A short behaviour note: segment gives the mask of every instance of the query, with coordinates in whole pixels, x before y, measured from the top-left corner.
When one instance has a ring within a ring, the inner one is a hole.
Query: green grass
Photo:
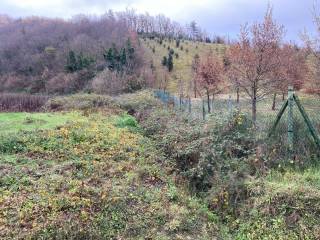
[[[28,131],[44,129],[51,129],[64,124],[69,121],[78,120],[83,118],[79,113],[75,112],[70,112],[68,113],[0,113],[0,134],[15,133],[22,130],[24,131]]]
[[[320,168],[310,168],[303,171],[296,171],[290,170],[284,173],[278,172],[279,171],[274,171],[269,174],[266,179],[267,183],[273,190],[273,194],[277,194],[278,191],[298,191],[302,189],[307,188],[312,189],[312,191],[318,191],[320,197]]]
[[[242,208],[242,216],[235,221],[238,229],[235,234],[235,239],[313,239],[318,239],[320,231],[319,223],[320,201],[320,168],[317,167],[308,169],[304,171],[297,170],[273,171],[266,176],[252,180],[248,184],[248,188],[250,196]]]
[[[0,135],[0,239],[142,239],[146,237],[152,239],[210,239],[217,233],[212,215],[200,199],[191,197],[183,188],[178,188],[175,184],[170,167],[161,162],[162,156],[151,141],[136,131],[139,126],[134,118],[125,114],[117,115],[106,115],[104,111],[88,114],[86,121],[77,113],[33,114],[1,114],[3,122],[15,122],[8,131],[16,134]],[[39,130],[38,125],[24,126],[25,117],[44,120],[49,122]],[[54,127],[63,124],[59,129]],[[17,131],[22,129],[30,131]]]

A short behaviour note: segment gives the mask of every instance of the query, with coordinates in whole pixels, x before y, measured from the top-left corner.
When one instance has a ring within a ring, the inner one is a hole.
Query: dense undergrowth
[[[319,239],[320,233],[320,179],[317,165],[305,165],[303,170],[282,163],[281,167],[275,164],[274,149],[278,143],[268,143],[268,148],[256,136],[246,115],[237,112],[228,119],[212,115],[207,122],[190,119],[187,114],[163,107],[153,96],[151,92],[145,91],[114,98],[91,95],[81,95],[52,99],[46,106],[47,110],[64,111],[79,110],[75,118],[59,125],[53,125],[49,128],[23,129],[8,133],[2,133],[0,137],[0,238],[69,239]],[[61,111],[54,114],[66,114]]]
[[[59,127],[45,130],[19,131],[13,134],[2,134],[0,141],[0,180],[0,239],[16,238],[25,239],[137,239],[145,238],[152,239],[210,239],[216,232],[214,216],[200,200],[191,196],[184,190],[176,187],[170,166],[166,165],[161,152],[156,149],[151,141],[143,136],[135,119],[125,114],[115,115],[101,111],[85,116],[80,116]]]
[[[207,122],[191,119],[187,114],[164,108],[148,108],[147,114],[137,113],[145,116],[140,122],[145,134],[154,141],[157,147],[163,151],[167,159],[176,171],[180,181],[189,186],[189,191],[205,201],[210,210],[219,216],[220,238],[229,239],[318,239],[320,235],[319,218],[320,187],[319,183],[319,168],[316,161],[308,161],[305,152],[296,155],[294,161],[287,160],[278,154],[282,151],[279,137],[273,139],[261,139],[255,131],[248,117],[238,111],[230,118],[212,115]]]

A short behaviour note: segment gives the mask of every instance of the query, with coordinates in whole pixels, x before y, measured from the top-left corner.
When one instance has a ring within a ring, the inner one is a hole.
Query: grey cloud
[[[286,26],[287,32],[287,39],[299,41],[299,34],[305,27],[311,31],[313,30],[311,10],[314,0],[260,0],[256,1],[240,0],[224,0],[223,4],[217,7],[214,1],[210,2],[206,7],[195,7],[191,9],[185,9],[182,5],[180,9],[176,9],[176,14],[169,17],[182,23],[188,22],[192,20],[196,21],[211,34],[228,35],[234,39],[237,35],[241,24],[253,22],[262,19],[269,1],[274,8],[274,14],[278,22]],[[65,0],[63,6],[58,9],[45,9],[41,10],[29,9],[23,9],[10,3],[10,0],[1,0],[0,5],[0,13],[8,14],[16,17],[20,16],[35,15],[39,15],[51,17],[69,17],[79,13],[92,14],[98,10],[97,14],[112,9],[123,9],[127,6],[133,5],[140,0],[125,0],[121,1],[111,0]],[[146,9],[137,9],[142,13]]]

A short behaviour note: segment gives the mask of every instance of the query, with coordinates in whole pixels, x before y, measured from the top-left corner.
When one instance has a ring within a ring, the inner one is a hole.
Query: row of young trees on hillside
[[[306,62],[306,51],[301,50],[290,44],[283,44],[284,31],[284,27],[275,22],[272,15],[272,8],[269,8],[262,23],[256,23],[250,26],[246,25],[241,28],[240,36],[238,42],[229,46],[226,54],[224,58],[216,56],[211,53],[203,57],[195,56],[193,66],[195,74],[193,86],[195,96],[200,89],[204,91],[208,99],[208,108],[210,112],[209,98],[220,92],[227,87],[236,89],[238,94],[240,90],[246,94],[251,100],[253,122],[256,122],[257,110],[257,102],[270,94],[274,94],[274,102],[277,94],[283,94],[287,91],[288,85],[294,85],[296,89],[300,89],[305,80],[308,70]]]

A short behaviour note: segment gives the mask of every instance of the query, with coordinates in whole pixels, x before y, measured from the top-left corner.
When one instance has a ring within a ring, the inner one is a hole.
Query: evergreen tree
[[[69,51],[69,54],[67,60],[67,65],[65,67],[68,72],[75,72],[77,69],[77,61],[76,56],[74,52],[75,51],[70,50],[72,51]]]
[[[113,52],[113,49],[111,48],[109,48],[107,52],[104,54],[104,58],[108,65],[108,69],[111,71],[113,71],[115,67],[115,60]]]
[[[167,58],[168,57],[164,56],[161,63],[162,63],[163,66],[167,66]]]
[[[127,73],[133,72],[131,68],[133,66],[132,62],[134,58],[135,49],[132,47],[130,39],[128,39],[126,43],[126,47],[122,47],[119,51],[114,43],[113,43],[111,48],[105,53],[103,54],[104,58],[108,65],[108,69],[111,71],[123,72],[126,68]]]
[[[130,39],[128,37],[127,44],[128,57],[130,60],[134,59],[134,56],[135,50],[132,46]]]
[[[127,63],[127,56],[126,49],[124,48],[122,48],[120,52],[120,62],[121,66],[125,66]]]
[[[114,64],[114,70],[117,70],[115,71],[120,72],[122,68],[121,69],[121,65],[120,61],[121,57],[119,52],[115,44],[113,42],[112,47],[113,52]]]
[[[67,64],[65,67],[65,69],[69,72],[75,72],[83,69],[89,67],[93,62],[94,64],[94,59],[88,56],[84,56],[83,53],[78,54],[78,56],[74,51],[70,50],[69,53],[67,60]]]
[[[168,59],[167,63],[167,67],[169,72],[171,72],[173,69],[173,58],[171,54],[170,53]]]

